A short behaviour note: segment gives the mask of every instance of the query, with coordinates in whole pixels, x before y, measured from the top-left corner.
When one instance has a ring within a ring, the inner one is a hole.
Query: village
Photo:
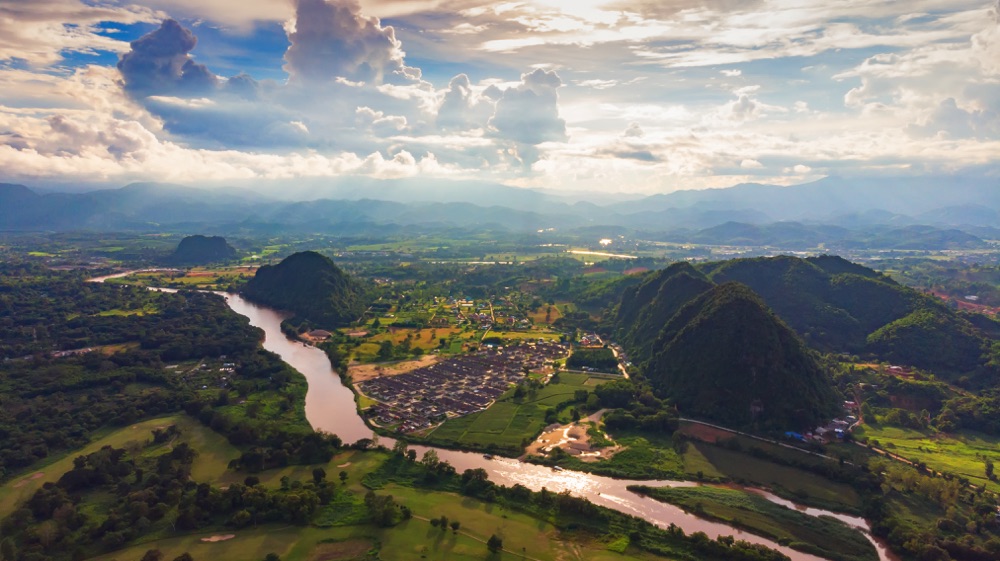
[[[526,378],[529,372],[551,368],[551,363],[566,356],[569,347],[557,343],[530,342],[506,347],[485,346],[476,352],[451,358],[394,376],[384,376],[361,382],[355,386],[361,394],[379,403],[364,411],[370,422],[379,426],[395,428],[398,432],[411,432],[428,428],[449,418],[462,416],[486,409],[512,386]]]

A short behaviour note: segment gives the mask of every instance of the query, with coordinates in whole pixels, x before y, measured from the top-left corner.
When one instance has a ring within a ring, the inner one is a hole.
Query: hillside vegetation
[[[244,293],[249,299],[294,313],[297,319],[311,322],[323,327],[334,327],[346,325],[358,319],[365,310],[364,292],[361,286],[335,265],[331,259],[313,251],[292,254],[277,265],[261,267],[244,289]]]
[[[836,396],[825,373],[795,334],[765,306],[761,300],[746,287],[737,283],[727,283],[712,288],[683,307],[663,325],[653,346],[654,354],[646,365],[645,374],[655,388],[671,398],[683,412],[739,426],[755,423],[776,428],[815,426],[835,413]]]
[[[986,318],[964,315],[950,308],[938,299],[902,285],[875,271],[836,256],[821,256],[804,259],[788,256],[769,258],[738,259],[693,266],[687,263],[677,263],[663,270],[646,275],[642,282],[625,290],[614,317],[614,324],[619,340],[629,349],[636,363],[647,361],[658,351],[656,335],[681,307],[719,283],[736,282],[747,286],[786,324],[800,336],[806,345],[818,351],[855,354],[932,371],[948,380],[967,379],[967,386],[981,387],[992,384],[997,378],[996,362],[990,352],[997,332]]]
[[[735,281],[749,286],[790,326],[812,347],[824,351],[870,354],[877,358],[930,370],[949,378],[978,374],[991,379],[994,374],[984,370],[990,341],[988,334],[937,299],[902,285],[872,270],[831,255],[804,259],[782,256],[773,258],[741,259],[704,265],[701,270],[708,278],[717,283]]]
[[[176,248],[175,252],[166,259],[167,263],[175,265],[197,265],[222,262],[234,259],[237,254],[236,250],[227,243],[226,239],[220,236],[207,237],[200,235],[184,237]]]

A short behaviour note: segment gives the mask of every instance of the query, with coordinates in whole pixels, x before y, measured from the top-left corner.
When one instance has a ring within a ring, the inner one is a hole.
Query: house
[[[320,341],[324,341],[328,339],[332,336],[331,332],[323,330],[314,330],[307,333],[306,336],[310,339]]]

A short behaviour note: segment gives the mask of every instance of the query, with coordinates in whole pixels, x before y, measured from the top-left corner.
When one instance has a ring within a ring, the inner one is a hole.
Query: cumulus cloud
[[[163,21],[159,29],[131,42],[131,50],[120,57],[117,66],[122,75],[126,90],[140,96],[179,93],[183,95],[204,93],[215,88],[219,82],[217,77],[204,65],[196,63],[189,53],[196,47],[197,39],[191,31],[183,27],[172,18]]]
[[[636,122],[631,122],[628,126],[624,132],[623,131],[623,136],[627,138],[638,138],[643,137],[645,133],[640,125]]]
[[[739,94],[737,99],[727,104],[723,111],[723,115],[735,121],[745,121],[755,118],[759,112],[759,104],[747,94]]]
[[[923,122],[910,125],[907,129],[909,133],[919,136],[944,136],[954,138],[972,137],[977,138],[1000,138],[1000,113],[989,108],[975,109],[967,109],[959,106],[957,101],[953,98],[947,98],[938,105]]]
[[[479,93],[475,91],[467,75],[461,74],[453,78],[445,90],[441,104],[438,109],[436,121],[438,126],[444,130],[466,130],[476,128],[484,128],[495,110],[495,100],[500,93],[498,88],[492,86]]]
[[[391,82],[398,83],[420,79],[420,70],[405,66],[402,46],[391,26],[382,26],[378,18],[363,16],[356,0],[297,0],[294,23],[288,34],[290,45],[285,55],[285,68],[293,82],[330,82],[340,78],[355,82],[376,83]]]
[[[489,124],[496,132],[497,136],[525,144],[534,145],[549,141],[566,141],[566,121],[559,117],[558,98],[557,90],[563,82],[555,71],[537,69],[521,76],[521,83],[517,86],[504,90],[501,98],[497,102],[496,111]]]

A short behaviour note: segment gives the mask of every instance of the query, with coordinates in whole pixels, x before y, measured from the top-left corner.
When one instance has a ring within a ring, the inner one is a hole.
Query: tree
[[[3,540],[0,544],[0,559],[7,561],[14,561],[17,556],[17,549],[13,540],[8,537]]]
[[[408,446],[406,441],[400,439],[395,441],[392,449],[393,453],[399,456],[405,456],[408,449]]]
[[[446,515],[441,515],[439,519],[439,525],[442,531],[446,530],[448,526],[449,520]]]
[[[192,556],[188,553],[186,552],[179,556],[174,559],[173,561],[194,561]]]
[[[346,482],[348,478],[348,474],[346,471],[342,470],[339,474],[339,479],[340,479],[342,483],[347,483]]]
[[[486,545],[489,551],[493,553],[497,553],[502,550],[503,543],[501,538],[494,534],[489,538]]]
[[[163,558],[163,554],[160,550],[156,549],[152,549],[146,551],[146,552],[141,559],[141,561],[161,561]]]
[[[439,457],[436,451],[432,449],[428,449],[424,454],[421,460],[421,463],[430,470],[434,470],[440,462]]]
[[[316,485],[320,485],[324,483],[327,475],[325,471],[322,467],[318,467],[312,470],[313,479]]]
[[[460,521],[455,520],[450,523],[450,527],[452,528],[453,533],[457,533],[461,525]]]
[[[264,561],[281,561],[280,556],[275,553],[269,553],[265,556]]]
[[[388,340],[381,342],[379,349],[377,353],[377,359],[380,361],[387,361],[392,359],[394,354],[394,348],[392,342]]]
[[[992,480],[994,476],[994,465],[991,459],[987,458],[985,460],[985,474],[988,479]]]

